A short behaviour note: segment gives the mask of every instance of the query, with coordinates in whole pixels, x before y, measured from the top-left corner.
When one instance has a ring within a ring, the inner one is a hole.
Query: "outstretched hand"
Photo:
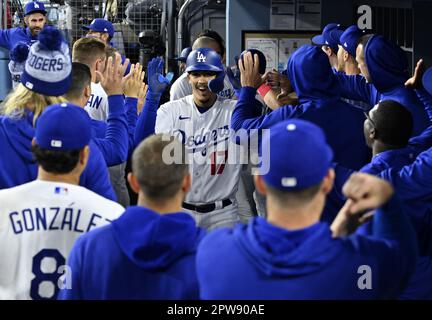
[[[105,69],[103,73],[97,70],[96,71],[97,78],[101,84],[108,96],[115,95],[119,95],[123,94],[123,89],[122,85],[123,81],[123,76],[126,69],[129,64],[129,59],[125,60],[124,64],[121,63],[121,55],[118,53],[116,53],[114,59],[111,57],[108,58],[107,63]]]
[[[148,91],[152,93],[161,95],[166,89],[169,85],[173,78],[171,73],[167,74],[167,76],[163,76],[163,72],[164,62],[162,58],[157,57],[152,59],[149,63],[147,73],[148,71]]]
[[[263,77],[259,73],[259,59],[256,53],[253,57],[251,52],[247,52],[243,57],[243,59],[239,59],[239,67],[241,76],[240,77],[242,88],[247,86],[257,88],[263,83]]]
[[[123,92],[126,97],[138,98],[141,88],[142,88],[145,74],[145,71],[143,71],[143,67],[141,64],[137,63],[136,65],[132,64],[129,74],[127,76],[123,77],[122,86],[123,84]]]
[[[417,63],[414,72],[413,76],[406,81],[405,83],[405,87],[415,89],[420,89],[423,87],[422,83],[422,79],[425,69],[424,71],[424,66],[423,59],[420,59]]]

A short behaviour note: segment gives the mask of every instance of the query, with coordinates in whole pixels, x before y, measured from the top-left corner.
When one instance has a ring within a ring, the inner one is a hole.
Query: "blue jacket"
[[[17,27],[19,28],[14,28],[10,29],[0,30],[0,46],[9,50],[12,50],[18,42],[23,42],[29,45],[31,45],[38,40],[38,37],[32,35],[29,28]]]
[[[328,142],[334,152],[335,161],[353,169],[358,169],[368,162],[371,154],[365,143],[363,132],[364,115],[361,109],[340,100],[340,91],[338,83],[331,69],[327,56],[317,47],[306,45],[300,48],[293,54],[288,63],[287,70],[290,81],[301,103],[297,106],[287,105],[273,111],[269,114],[260,116],[256,108],[252,107],[256,92],[255,88],[243,87],[237,104],[232,117],[231,128],[237,131],[241,129],[268,129],[273,125],[289,118],[299,118],[313,122],[324,130]]]
[[[0,189],[9,188],[34,180],[37,176],[37,166],[33,159],[31,149],[31,145],[35,132],[33,125],[33,113],[27,112],[24,117],[15,119],[8,117],[0,117]],[[107,198],[115,201],[116,197],[113,189],[110,183],[105,161],[97,145],[92,140],[90,143],[90,156],[86,168],[80,178],[80,185],[81,185]]]
[[[404,84],[408,77],[407,71],[408,67],[406,56],[404,52],[397,46],[388,41],[383,37],[379,35],[374,35],[368,42],[365,49],[365,57],[368,70],[371,77],[372,83],[367,83],[364,77],[359,75],[353,76],[349,76],[339,73],[335,74],[341,86],[342,96],[349,99],[360,100],[368,103],[373,106],[382,100],[393,100],[398,102],[407,108],[411,113],[413,117],[413,136],[417,136],[423,132],[429,124],[428,116],[414,90],[405,88]]]
[[[124,158],[124,146],[127,146],[127,156],[129,156],[133,151],[135,147],[134,138],[137,120],[138,119],[137,108],[138,99],[134,98],[126,97],[124,101],[124,105],[126,110],[127,128],[127,136],[128,144],[123,143],[119,144],[121,147],[121,154]],[[117,137],[116,133],[112,134],[109,134],[113,127],[110,115],[107,123],[103,121],[92,119],[92,123],[93,137],[97,138],[101,143],[107,143],[106,140],[109,137],[111,140],[111,137]],[[109,106],[109,112],[110,114],[112,109]],[[122,130],[122,136],[124,133],[123,128]],[[110,102],[114,101],[109,99]],[[115,100],[119,102],[119,100]]]
[[[277,227],[260,218],[255,218],[247,225],[238,225],[233,229],[221,229],[207,235],[199,246],[197,256],[197,269],[201,299],[368,299],[395,298],[400,293],[407,281],[416,263],[416,246],[414,232],[404,212],[400,210],[397,200],[393,200],[377,211],[374,217],[376,228],[374,232],[375,239],[355,234],[345,238],[333,238],[328,225],[321,222],[304,229],[291,231]],[[362,266],[370,266],[371,276],[371,289],[359,289],[358,283],[364,283],[361,278],[364,273]]]
[[[112,166],[120,164],[127,160],[128,152],[129,131],[126,113],[125,110],[125,102],[122,95],[113,95],[108,97],[108,104],[109,112],[105,129],[105,133],[103,137],[100,136],[101,132],[101,128],[96,128],[93,121],[93,136],[95,144],[98,146],[104,157],[107,166]]]
[[[177,213],[160,215],[146,208],[136,206],[127,208],[124,214],[110,225],[95,230],[79,238],[76,242],[69,256],[68,264],[73,271],[72,276],[72,289],[61,290],[58,299],[197,299],[199,295],[197,278],[195,268],[195,258],[197,246],[204,234],[203,229],[197,228],[192,217],[185,213]]]

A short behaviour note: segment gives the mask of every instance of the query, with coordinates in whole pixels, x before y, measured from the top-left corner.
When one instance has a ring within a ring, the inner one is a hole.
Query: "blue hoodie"
[[[374,35],[367,43],[365,49],[365,60],[371,79],[371,83],[367,83],[364,77],[359,75],[353,76],[349,76],[339,73],[335,74],[341,86],[342,96],[349,99],[360,100],[368,103],[373,106],[382,100],[393,100],[398,102],[407,108],[412,113],[413,119],[413,136],[417,136],[423,132],[429,124],[428,117],[421,102],[418,98],[414,90],[405,88],[404,84],[408,78],[408,68],[407,59],[403,50],[380,35]]]
[[[92,132],[93,139],[99,148],[103,155],[107,166],[112,166],[120,164],[127,160],[129,146],[128,148],[129,134],[129,128],[127,120],[127,115],[125,111],[125,102],[122,95],[112,95],[108,97],[109,112],[106,126],[104,124],[102,130],[96,122],[92,122],[93,131]],[[103,130],[104,134],[103,137],[99,136]]]
[[[0,189],[9,188],[32,181],[37,178],[37,166],[33,158],[31,150],[31,145],[35,132],[33,125],[33,113],[27,112],[24,117],[14,119],[9,117],[0,117]],[[80,178],[80,185],[85,187],[95,192],[104,197],[115,201],[116,197],[113,189],[110,183],[105,161],[96,144],[92,140],[90,143],[90,156],[86,168]]]
[[[111,224],[88,233],[78,239],[73,247],[69,257],[68,264],[73,271],[72,276],[72,289],[61,290],[58,299],[197,299],[199,295],[195,263],[195,257],[198,244],[204,235],[203,229],[197,228],[192,217],[185,213],[159,214],[146,208],[137,206],[127,208],[123,215]]]
[[[221,229],[207,235],[199,246],[197,256],[197,269],[201,299],[208,299],[376,299],[397,297],[407,281],[414,267],[416,260],[416,248],[414,232],[405,214],[401,211],[396,198],[375,213],[374,219],[376,227],[374,235],[378,240],[355,234],[345,238],[333,238],[328,225],[321,222],[304,229],[291,231],[277,227],[260,218],[254,218],[247,226],[239,225],[232,230]],[[371,271],[371,289],[359,289],[358,285],[364,272],[360,267],[367,265]]]
[[[362,110],[340,100],[340,90],[337,80],[332,71],[328,58],[320,48],[308,45],[304,45],[295,52],[288,61],[287,72],[291,83],[298,96],[300,104],[296,106],[287,105],[273,111],[269,114],[260,116],[252,106],[257,91],[251,87],[243,87],[231,121],[231,128],[237,131],[241,129],[268,129],[273,125],[289,118],[298,118],[310,121],[318,125],[324,130],[328,144],[333,148],[335,160],[349,168],[358,169],[368,162],[371,154],[365,143],[363,132],[363,123],[365,118]]]
[[[31,45],[38,40],[38,36],[33,36],[31,33],[29,28],[17,27],[19,28],[14,28],[10,29],[0,30],[0,46],[9,50],[13,49],[17,43],[22,42],[27,43],[25,44]]]

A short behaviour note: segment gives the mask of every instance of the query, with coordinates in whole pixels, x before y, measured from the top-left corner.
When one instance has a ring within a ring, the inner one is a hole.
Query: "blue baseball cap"
[[[188,56],[186,63],[186,69],[185,71],[189,73],[195,71],[223,72],[224,68],[221,60],[221,56],[215,51],[209,48],[199,48],[192,51]]]
[[[24,16],[30,15],[30,14],[38,12],[43,14],[46,15],[47,13],[47,12],[43,3],[41,2],[36,1],[32,1],[30,2],[25,5]]]
[[[425,71],[425,72],[422,78],[422,82],[423,86],[428,93],[432,95],[432,66]]]
[[[192,48],[191,47],[187,47],[183,49],[179,57],[175,59],[175,60],[183,62],[186,62],[187,58],[189,54],[192,50]]]
[[[115,30],[113,24],[107,20],[101,18],[97,18],[93,20],[89,26],[82,26],[82,29],[87,30],[91,30],[96,32],[107,33],[108,33],[111,38],[115,35],[114,34]]]
[[[79,150],[88,145],[91,139],[91,120],[87,112],[82,108],[70,103],[61,103],[48,106],[37,120],[35,132],[36,143],[43,149],[50,150],[64,151]]]
[[[270,134],[265,136],[262,145],[263,150],[269,150],[269,169],[267,173],[263,175],[263,179],[268,185],[277,189],[288,190],[301,190],[316,185],[321,182],[331,168],[333,155],[332,150],[326,141],[325,135],[322,129],[310,122],[297,119],[292,119],[281,122],[274,126],[270,127]]]
[[[330,47],[333,51],[337,52],[338,49],[339,39],[344,30],[344,27],[339,24],[335,23],[330,23],[325,26],[321,35],[318,35],[312,38],[312,42],[317,45],[321,45],[321,46],[325,45]]]
[[[345,30],[340,37],[340,39],[339,43],[349,54],[355,58],[356,56],[356,50],[358,41],[360,37],[366,34],[365,30],[363,30],[359,29],[356,25],[352,25]]]

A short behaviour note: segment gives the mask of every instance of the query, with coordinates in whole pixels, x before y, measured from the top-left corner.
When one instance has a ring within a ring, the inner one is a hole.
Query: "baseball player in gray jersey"
[[[189,156],[192,185],[183,205],[184,209],[193,214],[199,226],[209,229],[220,227],[231,226],[239,221],[238,206],[235,196],[237,191],[242,166],[236,158],[240,152],[234,152],[232,148],[234,144],[230,128],[231,116],[237,101],[222,98],[215,93],[223,88],[224,70],[220,55],[208,48],[201,48],[191,52],[188,57],[186,70],[193,93],[181,99],[169,102],[163,105],[157,110],[161,93],[167,87],[161,74],[163,63],[159,58],[151,61],[148,68],[149,90],[146,98],[146,102],[139,120],[147,122],[147,128],[153,127],[156,133],[166,133],[177,137],[185,146]],[[145,136],[138,139],[136,134],[136,143]]]

